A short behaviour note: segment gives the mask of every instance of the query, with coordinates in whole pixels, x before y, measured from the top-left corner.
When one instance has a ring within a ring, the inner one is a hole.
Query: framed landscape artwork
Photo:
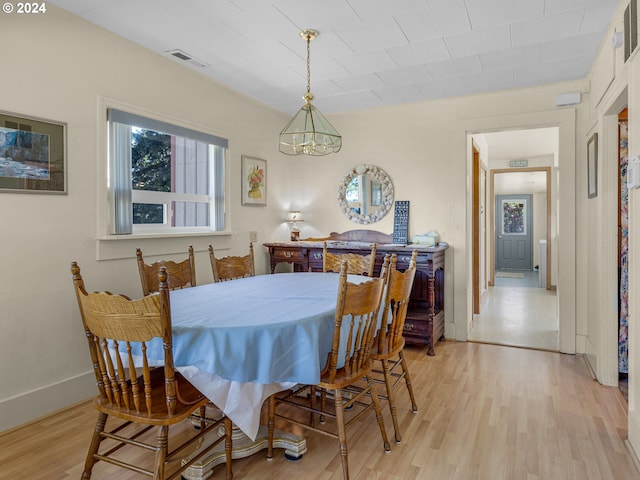
[[[267,164],[266,160],[248,156],[242,155],[242,205],[257,206],[266,206],[267,192]]]
[[[66,194],[66,154],[65,147],[66,125],[62,123],[0,111],[0,192],[35,193]]]

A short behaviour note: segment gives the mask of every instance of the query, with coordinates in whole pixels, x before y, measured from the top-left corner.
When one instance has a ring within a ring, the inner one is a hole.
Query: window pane
[[[133,203],[133,224],[163,224],[165,216],[164,213],[164,205],[160,204],[153,204]]]
[[[188,202],[176,201],[173,206],[174,214],[172,226],[179,227],[194,227],[208,225],[209,219],[209,204],[200,202]]]
[[[345,200],[348,202],[359,202],[359,177],[354,177],[349,184],[346,189],[345,194]]]
[[[166,192],[171,192],[171,136],[156,131],[140,129],[134,127],[131,134],[132,154],[132,189]]]
[[[525,200],[518,200],[510,201],[506,200],[502,202],[503,219],[502,226],[502,234],[526,234],[526,223]]]

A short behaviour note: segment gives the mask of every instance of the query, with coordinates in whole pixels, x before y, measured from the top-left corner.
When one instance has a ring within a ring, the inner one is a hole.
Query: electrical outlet
[[[250,242],[257,242],[257,235],[258,237],[257,231],[251,231],[249,232],[250,238]]]

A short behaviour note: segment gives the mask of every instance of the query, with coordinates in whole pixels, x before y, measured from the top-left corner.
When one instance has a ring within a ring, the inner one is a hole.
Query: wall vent
[[[197,59],[183,51],[178,49],[171,50],[164,52],[180,60],[195,66],[200,67],[206,67],[210,66],[210,65],[198,59]]]
[[[631,0],[624,13],[624,31],[625,35],[624,50],[624,61],[626,62],[630,57],[632,53],[638,46],[638,15],[637,0]]]

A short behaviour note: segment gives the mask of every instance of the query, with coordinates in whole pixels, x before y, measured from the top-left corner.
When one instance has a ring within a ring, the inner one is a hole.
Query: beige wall
[[[594,67],[590,94],[581,81],[333,115],[331,121],[345,138],[341,153],[321,158],[286,157],[276,152],[277,133],[288,117],[212,83],[200,75],[48,5],[46,16],[3,18],[0,41],[11,46],[20,37],[20,48],[7,50],[1,83],[0,104],[4,110],[67,122],[68,126],[68,196],[0,194],[1,262],[5,270],[0,279],[0,385],[0,431],[92,395],[88,358],[68,270],[70,260],[79,260],[90,290],[114,289],[133,296],[141,294],[133,255],[136,245],[153,254],[177,257],[190,242],[196,245],[199,283],[212,281],[204,250],[209,242],[232,253],[246,250],[249,230],[257,230],[259,242],[288,239],[284,213],[291,208],[301,210],[306,221],[301,231],[304,237],[359,228],[341,215],[336,198],[337,183],[350,167],[364,162],[385,168],[395,184],[396,200],[410,200],[410,235],[436,229],[450,246],[446,256],[446,336],[465,341],[471,313],[470,134],[509,128],[559,127],[557,215],[551,220],[558,237],[558,288],[563,352],[586,352],[601,365],[603,382],[610,383],[615,346],[615,328],[611,321],[610,255],[587,263],[613,248],[604,233],[609,217],[610,198],[603,193],[594,200],[586,200],[586,136],[595,129],[605,133],[606,115],[629,84],[630,132],[638,131],[640,115],[640,60],[637,54],[628,66],[613,69],[608,36],[604,36],[602,58]],[[145,109],[229,138],[228,209],[231,233],[226,236],[100,241],[104,223],[104,105],[112,101]],[[240,207],[240,157],[242,153],[268,159],[268,207]],[[637,412],[640,395],[636,367],[640,336],[631,329],[630,438],[638,451],[640,444],[640,419]],[[632,258],[640,249],[640,198],[634,190],[631,196],[632,290],[640,278]],[[584,90],[583,103],[575,108],[555,108],[555,94]],[[391,234],[394,225],[391,215],[370,227]],[[266,273],[266,252],[257,247],[257,272]],[[630,151],[640,153],[640,138],[631,136]],[[589,298],[602,299],[592,312],[586,308]],[[631,312],[640,311],[640,299],[633,298]]]

